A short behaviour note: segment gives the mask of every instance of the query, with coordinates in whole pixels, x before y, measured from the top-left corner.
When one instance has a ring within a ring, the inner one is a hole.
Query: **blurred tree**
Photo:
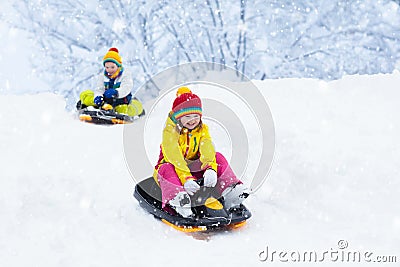
[[[37,66],[49,65],[49,72],[42,72],[43,77],[49,80],[54,89],[75,101],[80,91],[94,86],[94,77],[101,71],[101,59],[109,47],[114,46],[119,48],[125,64],[133,70],[136,89],[153,75],[171,66],[182,63],[200,61],[214,62],[229,66],[253,79],[292,77],[305,77],[325,79],[336,79],[345,74],[368,74],[393,71],[400,57],[400,17],[398,5],[392,0],[373,1],[313,0],[294,1],[290,0],[206,0],[202,1],[184,0],[177,1],[165,0],[154,1],[112,0],[66,0],[62,1],[42,0],[21,0],[13,3],[18,16],[11,24],[31,33],[43,60],[32,62]],[[158,92],[152,91],[148,95],[155,96]]]

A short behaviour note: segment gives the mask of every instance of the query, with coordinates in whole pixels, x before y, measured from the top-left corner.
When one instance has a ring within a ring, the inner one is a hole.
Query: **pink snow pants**
[[[158,179],[159,183],[162,193],[162,207],[164,208],[166,204],[176,196],[180,191],[185,191],[181,182],[177,174],[176,174],[174,165],[170,163],[163,163],[158,170]],[[225,158],[221,153],[217,152],[216,154],[217,172],[217,178],[218,178],[216,186],[217,192],[221,194],[226,188],[233,184],[241,183],[232,170],[229,164]],[[199,170],[201,165],[200,161],[196,161],[189,165],[189,169],[194,170]],[[192,175],[198,179],[204,176],[203,175],[204,171],[197,172],[192,172]]]

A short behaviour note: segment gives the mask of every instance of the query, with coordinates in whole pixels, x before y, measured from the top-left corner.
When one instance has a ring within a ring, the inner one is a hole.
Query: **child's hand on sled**
[[[102,96],[96,96],[94,99],[94,104],[99,107],[100,107],[104,104],[104,100]]]
[[[216,185],[217,181],[217,173],[212,169],[207,169],[204,173],[203,178],[204,176],[204,186],[209,187],[214,187]]]
[[[183,186],[186,192],[190,195],[192,195],[197,192],[200,188],[199,184],[195,181],[191,179],[185,182]]]

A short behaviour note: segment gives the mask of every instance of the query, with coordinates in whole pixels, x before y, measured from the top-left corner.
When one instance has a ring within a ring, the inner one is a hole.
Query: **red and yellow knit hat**
[[[106,62],[111,62],[115,63],[118,67],[121,67],[122,65],[122,59],[117,48],[113,47],[112,48],[111,47],[103,58],[103,64],[104,66]]]
[[[202,116],[202,105],[201,100],[197,95],[193,94],[189,88],[185,87],[180,87],[177,91],[176,96],[177,96],[173,103],[172,109],[173,117],[177,120],[186,115],[193,114],[197,114],[201,116]]]

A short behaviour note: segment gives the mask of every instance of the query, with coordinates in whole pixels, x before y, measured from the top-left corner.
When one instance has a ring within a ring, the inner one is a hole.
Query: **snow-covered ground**
[[[132,195],[134,184],[124,162],[122,137],[123,126],[104,127],[80,122],[74,115],[65,111],[65,101],[59,96],[50,93],[31,95],[0,95],[0,167],[0,266],[252,266],[310,266],[309,263],[293,262],[289,254],[278,256],[280,251],[297,252],[315,251],[322,262],[313,265],[330,266],[366,266],[363,256],[360,263],[341,262],[341,256],[335,261],[335,251],[369,253],[369,259],[373,261],[378,255],[397,256],[397,262],[386,266],[398,266],[400,259],[400,203],[400,161],[400,119],[399,92],[400,73],[390,75],[350,76],[331,82],[303,79],[286,79],[255,82],[270,105],[276,128],[276,156],[269,178],[246,203],[254,215],[245,227],[236,231],[217,233],[207,241],[199,240],[172,229],[158,221],[141,209]],[[267,247],[270,254],[275,250],[274,258],[265,259]],[[337,247],[347,242],[348,246],[345,250]]]

